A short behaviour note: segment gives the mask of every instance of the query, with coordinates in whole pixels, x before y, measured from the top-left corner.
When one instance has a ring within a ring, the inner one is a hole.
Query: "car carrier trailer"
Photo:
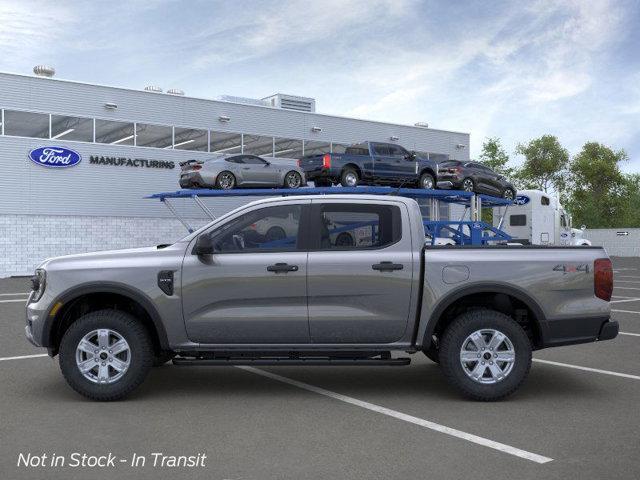
[[[150,195],[144,198],[160,200],[176,219],[180,221],[190,233],[195,231],[186,218],[178,212],[173,203],[174,199],[191,199],[209,219],[214,220],[216,216],[214,211],[203,202],[204,198],[252,197],[353,194],[374,195],[392,195],[413,198],[422,206],[429,205],[432,213],[432,219],[423,218],[425,233],[433,245],[438,239],[448,238],[457,245],[483,245],[509,242],[512,238],[501,228],[509,207],[514,202],[510,200],[466,191],[432,190],[370,186],[359,187],[314,187],[294,189],[243,189],[223,190],[201,189],[185,189],[172,192],[163,192]],[[439,208],[440,202],[465,206],[463,214],[456,220],[439,218]],[[497,225],[492,225],[482,220],[482,211],[483,207],[503,207]]]

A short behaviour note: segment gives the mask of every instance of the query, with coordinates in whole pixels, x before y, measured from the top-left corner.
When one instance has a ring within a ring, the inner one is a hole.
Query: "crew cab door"
[[[308,321],[306,276],[307,256],[302,234],[306,229],[309,200],[292,200],[269,206],[262,205],[242,211],[227,221],[204,232],[204,243],[212,246],[213,254],[197,255],[192,252],[197,240],[192,241],[183,260],[182,279],[183,315],[188,336],[191,341],[207,344],[249,344],[306,343],[310,341]]]
[[[411,291],[413,274],[413,258],[410,231],[403,231],[403,225],[409,225],[407,207],[397,202],[348,202],[328,199],[324,200],[313,200],[310,219],[311,233],[307,275],[309,317],[311,340],[315,343],[389,343],[399,340],[406,330],[410,309]]]

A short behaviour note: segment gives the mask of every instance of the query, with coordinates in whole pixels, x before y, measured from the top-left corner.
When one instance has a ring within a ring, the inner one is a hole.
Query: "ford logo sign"
[[[41,147],[31,150],[28,155],[30,160],[36,164],[47,167],[60,168],[72,167],[81,162],[82,158],[80,154],[70,149],[62,147],[55,147],[49,146],[47,147]]]
[[[529,204],[530,199],[528,196],[524,195],[517,195],[515,201],[514,200],[515,205],[526,205],[528,202]]]

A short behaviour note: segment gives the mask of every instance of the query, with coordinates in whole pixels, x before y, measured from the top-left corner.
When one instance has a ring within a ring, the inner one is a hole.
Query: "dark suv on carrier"
[[[471,161],[445,160],[439,164],[439,172],[437,186],[440,189],[451,189],[469,191],[501,197],[508,199],[515,199],[516,193],[516,187],[502,175],[493,171],[492,169],[478,162]]]

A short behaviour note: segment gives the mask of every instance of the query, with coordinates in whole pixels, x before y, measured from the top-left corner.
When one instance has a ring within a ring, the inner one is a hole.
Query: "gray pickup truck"
[[[415,200],[393,196],[334,195],[275,198],[253,202],[225,215],[172,245],[66,256],[47,260],[37,268],[26,310],[26,336],[33,344],[47,348],[51,356],[58,355],[62,373],[73,389],[94,400],[115,400],[127,395],[142,382],[151,367],[173,359],[174,365],[406,365],[411,361],[405,354],[421,352],[440,364],[447,379],[465,395],[478,400],[496,400],[515,392],[530,370],[532,349],[610,339],[618,334],[618,324],[609,318],[614,271],[604,249],[593,247],[527,247],[523,246],[463,247],[426,245],[421,213]]]

